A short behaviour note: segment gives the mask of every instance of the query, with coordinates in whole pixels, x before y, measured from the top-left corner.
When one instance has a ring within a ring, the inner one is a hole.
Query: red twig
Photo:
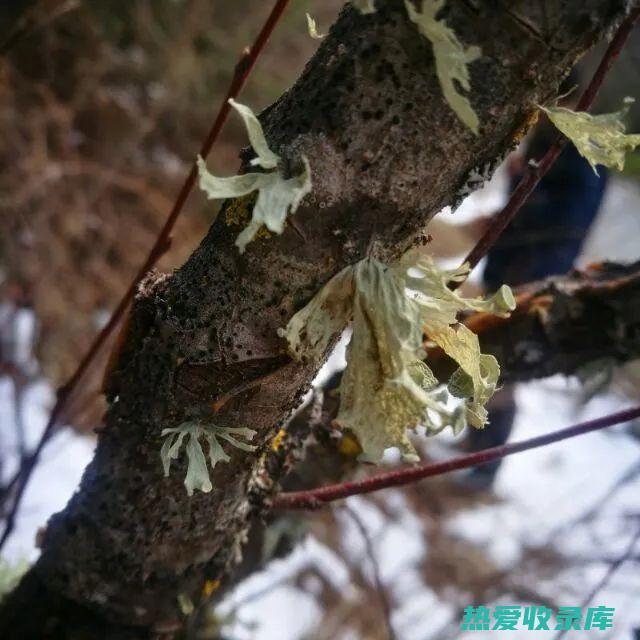
[[[375,588],[379,597],[387,629],[389,640],[396,640],[396,637],[391,620],[391,607],[385,587],[382,581],[379,564],[375,552],[372,540],[360,516],[348,505],[344,505],[344,512],[351,518],[363,539],[365,544],[365,550],[371,566]]]
[[[272,508],[297,510],[319,508],[328,503],[355,495],[365,494],[392,487],[401,486],[428,478],[494,461],[513,454],[547,445],[631,420],[640,416],[640,406],[606,416],[519,442],[493,447],[445,461],[413,467],[404,468],[394,471],[380,474],[358,481],[332,485],[310,490],[294,492],[285,492],[275,497],[272,502]]]
[[[503,210],[495,217],[490,226],[465,259],[472,270],[493,246],[521,208],[526,202],[535,188],[557,159],[567,142],[567,138],[557,132],[551,145],[543,157],[538,161],[529,163],[527,169]],[[640,15],[640,8],[635,8],[621,24],[606,51],[590,83],[580,99],[576,107],[576,111],[585,111],[590,108],[609,70],[623,48],[626,41]],[[462,283],[458,282],[451,287],[456,288]]]
[[[79,384],[110,336],[118,325],[135,293],[139,283],[170,246],[172,230],[195,184],[197,177],[197,166],[194,161],[170,212],[146,259],[140,268],[106,324],[97,336],[70,379],[59,389],[56,401],[42,435],[32,454],[25,458],[15,478],[11,481],[9,486],[17,486],[14,501],[8,514],[4,532],[0,541],[0,550],[14,527],[16,513],[24,491],[30,477],[44,447],[52,435]],[[231,83],[211,128],[198,152],[203,158],[207,157],[217,139],[230,112],[229,99],[238,96],[288,4],[290,0],[277,0],[253,45],[243,51],[235,69]]]

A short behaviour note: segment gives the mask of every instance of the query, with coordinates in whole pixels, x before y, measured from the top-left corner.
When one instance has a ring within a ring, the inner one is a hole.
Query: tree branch
[[[619,0],[547,0],[548,43],[521,30],[503,9],[488,0],[478,3],[471,20],[466,3],[448,3],[445,19],[463,42],[481,46],[484,55],[471,65],[471,99],[482,124],[478,137],[465,128],[445,102],[435,72],[431,47],[408,19],[402,0],[377,0],[378,12],[365,16],[348,4],[294,87],[260,116],[270,145],[294,174],[304,153],[312,167],[313,191],[282,235],[255,240],[241,256],[233,242],[250,215],[248,199],[227,204],[198,249],[183,267],[167,277],[152,273],[142,284],[133,305],[123,346],[105,390],[110,405],[94,457],[73,500],[49,522],[42,543],[42,555],[19,586],[0,606],[0,636],[41,637],[43,628],[66,638],[83,638],[74,625],[73,607],[94,615],[95,624],[112,632],[111,638],[126,637],[125,625],[142,638],[182,623],[176,595],[185,594],[198,603],[206,581],[220,579],[238,559],[252,518],[265,509],[290,461],[272,439],[309,385],[318,367],[290,362],[277,331],[334,273],[369,254],[388,262],[422,239],[425,225],[443,206],[457,203],[477,182],[478,171],[487,177],[526,129],[536,105],[549,101],[576,58],[623,18],[630,3]],[[213,492],[187,498],[183,487],[184,459],[163,479],[159,456],[161,429],[199,418],[224,426],[250,426],[258,431],[256,453],[232,452],[231,462],[218,465],[212,475]],[[511,8],[535,23],[536,17],[528,0],[514,0]],[[212,407],[222,396],[231,398],[213,415]],[[304,231],[304,243],[293,227]]]
[[[483,351],[494,355],[501,364],[501,382],[527,381],[560,373],[570,376],[592,362],[603,359],[619,364],[640,358],[640,262],[630,265],[618,265],[610,263],[595,265],[584,271],[574,271],[566,276],[555,277],[517,289],[517,307],[509,319],[497,318],[488,314],[474,314],[463,322],[478,334]],[[452,369],[449,360],[440,352],[431,352],[429,361],[442,380]]]
[[[403,468],[399,470],[372,476],[357,482],[347,482],[299,492],[283,493],[275,497],[272,502],[272,509],[317,509],[329,503],[355,495],[361,495],[388,488],[406,485],[428,478],[494,461],[524,451],[544,446],[632,420],[640,416],[640,406],[522,441],[490,448],[455,458],[451,460],[412,467]]]

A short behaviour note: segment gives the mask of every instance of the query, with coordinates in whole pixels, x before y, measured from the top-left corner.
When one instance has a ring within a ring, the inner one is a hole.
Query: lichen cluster
[[[347,352],[347,365],[340,388],[341,401],[337,422],[357,435],[362,449],[360,460],[378,462],[386,448],[398,447],[406,460],[417,460],[417,455],[405,432],[421,425],[432,435],[450,425],[456,433],[467,423],[481,429],[488,420],[484,406],[496,389],[500,368],[493,356],[481,354],[477,336],[457,320],[458,313],[464,310],[489,311],[498,315],[507,315],[516,306],[509,287],[503,287],[490,299],[464,299],[447,285],[466,277],[468,270],[466,266],[453,270],[440,270],[431,259],[412,251],[396,265],[389,266],[371,258],[367,258],[343,270],[330,280],[308,305],[296,314],[279,334],[287,339],[291,355],[296,359],[321,361],[333,340],[349,320],[353,319],[353,334]],[[458,367],[449,381],[449,392],[428,366],[424,344],[424,335],[458,363]],[[465,402],[457,405],[451,402],[451,395],[463,398]]]

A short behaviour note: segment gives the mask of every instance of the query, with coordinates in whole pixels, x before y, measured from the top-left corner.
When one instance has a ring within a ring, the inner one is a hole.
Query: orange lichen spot
[[[251,214],[256,201],[258,193],[257,191],[234,199],[227,207],[225,213],[225,221],[228,226],[236,225],[244,228],[249,222],[251,218]],[[271,234],[263,225],[256,235],[257,238],[269,238]]]
[[[515,145],[519,144],[526,134],[531,127],[536,124],[539,118],[539,113],[540,113],[538,109],[533,109],[527,116],[520,126],[516,130],[512,138],[512,141]]]
[[[211,404],[211,408],[214,413],[218,413],[223,407],[231,398],[233,396],[227,395],[222,396]]]
[[[276,435],[275,435],[270,444],[271,451],[277,452],[281,449],[284,442],[286,438],[286,432],[284,429],[280,429]]]
[[[255,192],[236,198],[226,207],[225,216],[225,223],[230,226],[237,225],[244,227],[249,221],[251,217],[251,211],[257,198],[257,193]]]
[[[209,598],[220,586],[220,580],[206,580],[203,586],[202,595],[203,598]]]
[[[555,298],[550,294],[537,296],[531,301],[529,309],[530,314],[538,316],[542,322],[546,322],[548,318],[550,308],[552,307]]]

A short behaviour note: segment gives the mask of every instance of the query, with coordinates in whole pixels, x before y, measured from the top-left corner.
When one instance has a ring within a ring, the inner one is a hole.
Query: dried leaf
[[[317,29],[317,24],[315,20],[311,17],[309,13],[306,14],[307,21],[308,31],[311,38],[319,40],[324,38],[327,34],[320,34]]]
[[[376,9],[375,7],[374,0],[352,0],[352,3],[363,15],[375,13]]]
[[[620,171],[624,169],[626,153],[633,150],[640,145],[640,134],[626,134],[624,120],[634,99],[627,97],[621,110],[617,112],[592,116],[585,112],[577,112],[561,107],[542,108],[556,127],[571,140],[581,155],[585,157],[597,175],[596,165],[600,164]]]
[[[175,428],[164,429],[161,434],[165,439],[160,452],[165,477],[169,477],[171,461],[177,459],[184,439],[188,438],[185,449],[188,459],[188,466],[184,483],[189,496],[193,495],[195,488],[206,493],[212,490],[206,459],[199,438],[203,435],[209,445],[209,457],[212,470],[220,462],[227,462],[231,459],[224,451],[218,440],[219,437],[238,448],[245,451],[254,451],[256,447],[238,440],[234,436],[238,436],[251,440],[256,432],[246,428],[219,427],[215,425],[206,425],[195,422],[185,422]]]
[[[443,5],[445,0],[422,0],[421,11],[416,10],[412,0],[405,0],[405,4],[409,17],[417,26],[421,34],[425,36],[432,44],[433,48],[437,74],[445,99],[463,123],[467,125],[473,133],[478,134],[479,120],[468,99],[458,91],[454,82],[458,82],[465,91],[470,91],[470,82],[468,64],[480,57],[481,49],[476,46],[466,48],[458,39],[454,31],[442,20],[437,20],[436,15]]]
[[[429,434],[437,433],[449,425],[457,432],[464,426],[465,416],[470,424],[481,428],[486,421],[485,404],[495,390],[500,369],[494,357],[481,354],[476,336],[468,328],[457,325],[457,314],[464,309],[486,310],[505,316],[515,305],[511,291],[505,286],[491,299],[465,299],[449,289],[448,282],[466,277],[468,267],[442,272],[428,259],[412,252],[396,266],[390,267],[372,259],[366,259],[342,271],[327,284],[308,305],[294,316],[281,334],[288,339],[291,355],[299,359],[313,357],[320,360],[334,337],[353,313],[353,335],[347,351],[347,366],[342,379],[340,408],[337,421],[355,433],[362,448],[360,459],[377,462],[386,448],[397,446],[408,461],[418,459],[406,433],[407,429],[423,425]],[[461,365],[451,388],[463,391],[464,405],[450,408],[448,394],[424,361],[423,332],[438,344]]]
[[[285,179],[278,169],[265,173],[249,173],[232,177],[220,178],[209,173],[202,158],[198,157],[199,184],[210,200],[240,197],[257,190],[258,196],[252,212],[252,219],[235,241],[240,253],[244,253],[247,244],[253,240],[263,224],[272,232],[280,234],[284,231],[284,223],[289,212],[295,213],[301,201],[312,189],[310,165],[303,155],[304,170],[300,175]],[[266,169],[275,169],[280,161],[279,157],[269,149],[261,126],[257,118],[249,108],[230,99],[230,102],[243,118],[253,148],[257,155],[250,163]]]

